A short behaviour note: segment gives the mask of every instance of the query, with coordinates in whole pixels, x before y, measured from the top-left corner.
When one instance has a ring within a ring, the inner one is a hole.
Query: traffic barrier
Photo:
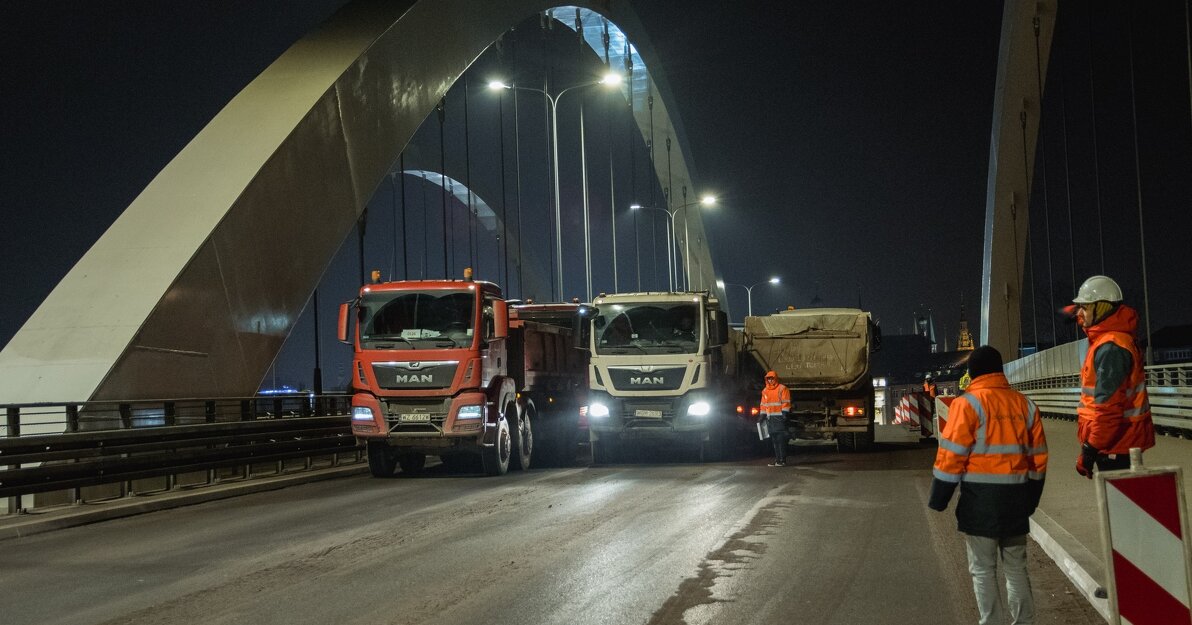
[[[932,412],[931,398],[925,393],[913,392],[905,395],[900,399],[899,404],[895,407],[893,424],[905,426],[908,430],[926,437],[932,435]]]
[[[1096,473],[1097,491],[1102,524],[1101,532],[1107,572],[1111,623],[1115,625],[1171,625],[1192,623],[1192,571],[1181,469],[1177,467],[1148,469],[1143,467],[1141,449],[1131,449],[1131,469]]]

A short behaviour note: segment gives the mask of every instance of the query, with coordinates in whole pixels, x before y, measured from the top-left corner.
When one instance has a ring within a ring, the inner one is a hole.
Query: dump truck
[[[419,280],[376,283],[363,286],[355,300],[340,305],[338,339],[354,347],[351,432],[366,445],[369,469],[374,477],[392,476],[399,465],[404,473],[421,472],[428,456],[437,455],[445,465],[465,465],[478,455],[483,472],[491,476],[529,467],[534,456],[547,456],[561,464],[573,459],[585,394],[586,355],[574,350],[575,304],[512,305],[503,299],[501,289],[493,282],[473,281],[469,270],[463,280]],[[351,316],[356,320],[353,334],[349,334]]]
[[[872,447],[874,439],[873,403],[874,391],[869,365],[871,352],[880,344],[880,333],[872,321],[870,313],[853,308],[819,308],[783,311],[769,316],[750,316],[745,319],[742,350],[750,356],[742,359],[745,365],[752,361],[752,371],[746,374],[755,380],[755,390],[759,395],[766,370],[776,372],[779,383],[786,385],[791,392],[792,408],[787,421],[787,431],[793,439],[835,440],[842,451],[864,450]]]
[[[588,425],[594,463],[616,462],[627,445],[681,448],[695,452],[702,461],[721,458],[731,450],[740,424],[735,407],[738,398],[735,357],[726,317],[717,298],[706,291],[605,294],[595,298],[585,314],[589,320],[583,346],[590,352]]]

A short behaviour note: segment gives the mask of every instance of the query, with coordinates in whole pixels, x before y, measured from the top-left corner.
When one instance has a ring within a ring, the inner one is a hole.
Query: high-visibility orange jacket
[[[924,381],[923,386],[923,390],[930,395],[930,397],[934,399],[938,394],[937,385],[933,382]]]
[[[776,379],[771,381],[771,377],[776,377],[773,371],[766,373],[766,385],[762,392],[760,407],[760,413],[763,415],[779,415],[790,411],[791,407],[790,390],[784,385],[777,383]]]
[[[1029,517],[1038,505],[1046,472],[1048,452],[1040,413],[1032,401],[1012,388],[1002,373],[990,373],[974,378],[966,393],[951,402],[947,423],[939,436],[929,506],[938,510],[944,510],[958,484],[962,491],[956,511],[959,530],[967,534],[990,537],[1006,537],[1026,534],[1029,530]]]
[[[1086,442],[1103,454],[1128,454],[1130,447],[1138,447],[1144,450],[1154,446],[1154,432],[1142,356],[1133,338],[1138,324],[1137,313],[1128,306],[1120,305],[1117,310],[1095,325],[1085,329],[1089,337],[1089,348],[1081,370],[1081,399],[1078,408],[1078,441],[1082,444]]]

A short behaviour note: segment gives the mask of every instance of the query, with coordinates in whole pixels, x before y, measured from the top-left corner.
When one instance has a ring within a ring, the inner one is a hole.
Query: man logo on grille
[[[395,377],[395,383],[432,383],[434,380],[432,374],[397,374]]]
[[[664,383],[664,378],[660,376],[645,376],[641,377],[630,377],[630,383],[638,385],[648,385],[646,384],[660,385]]]

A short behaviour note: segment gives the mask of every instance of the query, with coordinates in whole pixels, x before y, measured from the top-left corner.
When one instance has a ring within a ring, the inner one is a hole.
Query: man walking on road
[[[768,371],[765,375],[765,386],[762,392],[760,404],[761,417],[767,420],[767,425],[774,449],[775,459],[769,466],[781,467],[786,465],[786,445],[788,436],[786,426],[786,415],[791,409],[790,390],[784,385],[778,383],[778,379],[775,371]]]
[[[1006,579],[1008,606],[1013,625],[1031,625],[1034,621],[1034,604],[1027,568],[1026,544],[1030,518],[1041,497],[1047,465],[1047,448],[1040,412],[1031,400],[1008,386],[1000,353],[991,346],[980,346],[969,355],[968,370],[973,379],[966,392],[951,403],[948,420],[940,434],[928,507],[940,511],[945,510],[958,484],[961,492],[956,509],[959,530],[966,535],[966,548],[981,625],[1004,623],[997,581],[997,567],[1000,558]]]
[[[1092,480],[1094,467],[1100,471],[1129,469],[1129,449],[1135,446],[1144,450],[1154,447],[1154,431],[1143,366],[1144,360],[1135,340],[1139,317],[1134,309],[1122,303],[1122,293],[1118,284],[1109,277],[1098,275],[1089,278],[1081,285],[1073,302],[1077,307],[1077,320],[1088,335],[1089,346],[1081,371],[1081,395],[1078,409],[1078,441],[1081,447],[1076,466],[1078,473]]]

